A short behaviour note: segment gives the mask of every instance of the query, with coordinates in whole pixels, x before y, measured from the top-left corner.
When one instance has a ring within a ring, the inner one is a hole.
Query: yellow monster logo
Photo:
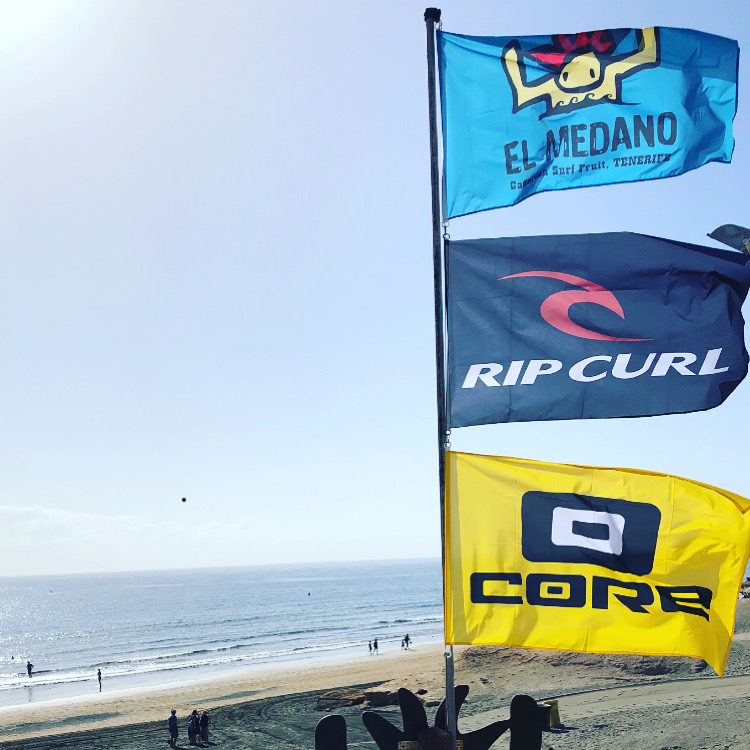
[[[651,27],[636,31],[638,47],[615,55],[618,44],[628,34],[628,30],[581,33],[572,38],[565,35],[558,35],[552,44],[529,51],[522,51],[518,42],[512,42],[503,50],[502,64],[513,91],[514,113],[536,102],[545,101],[547,108],[542,117],[605,102],[621,103],[621,81],[641,70],[658,65],[659,55],[658,29]],[[540,70],[543,75],[534,77]]]

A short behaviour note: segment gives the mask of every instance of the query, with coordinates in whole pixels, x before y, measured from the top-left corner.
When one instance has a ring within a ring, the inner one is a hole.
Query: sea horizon
[[[344,560],[300,561],[284,562],[250,563],[235,565],[216,565],[180,567],[133,568],[112,570],[95,570],[73,571],[54,573],[4,574],[0,571],[0,585],[7,580],[37,578],[60,578],[78,576],[108,575],[152,573],[188,572],[222,570],[234,570],[254,568],[297,567],[324,565],[348,565],[428,561],[442,562],[440,556],[418,556],[416,557],[375,558]]]

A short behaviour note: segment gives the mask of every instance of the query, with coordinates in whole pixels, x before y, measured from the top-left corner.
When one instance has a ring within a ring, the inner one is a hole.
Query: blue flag
[[[741,307],[750,286],[750,256],[735,251],[707,248],[629,232],[451,241],[448,246],[448,368],[449,420],[452,427],[519,421],[647,416],[709,409],[722,403],[747,374]]]
[[[732,123],[737,109],[738,44],[733,40],[688,29],[654,27],[641,29],[620,29],[565,35],[521,37],[476,37],[438,32],[438,45],[444,157],[445,216],[449,218],[514,204],[538,192],[676,176],[712,161],[730,162],[733,149]]]

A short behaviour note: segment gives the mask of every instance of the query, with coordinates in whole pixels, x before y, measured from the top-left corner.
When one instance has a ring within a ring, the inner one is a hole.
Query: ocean
[[[257,665],[368,656],[367,641],[378,638],[380,652],[400,648],[402,636],[408,633],[415,647],[442,639],[441,565],[439,560],[391,561],[270,566],[13,578],[0,578],[0,706],[10,706],[98,692],[96,669],[102,670],[103,690],[151,686],[221,674]],[[26,673],[27,659],[35,665],[31,679]]]

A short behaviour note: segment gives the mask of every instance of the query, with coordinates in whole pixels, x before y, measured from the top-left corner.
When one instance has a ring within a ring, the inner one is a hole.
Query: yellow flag
[[[528,460],[447,452],[445,608],[446,643],[457,644],[492,644],[579,652],[684,655],[703,659],[722,675],[734,631],[735,608],[750,549],[750,500],[733,493],[675,476],[628,469],[552,464]]]

